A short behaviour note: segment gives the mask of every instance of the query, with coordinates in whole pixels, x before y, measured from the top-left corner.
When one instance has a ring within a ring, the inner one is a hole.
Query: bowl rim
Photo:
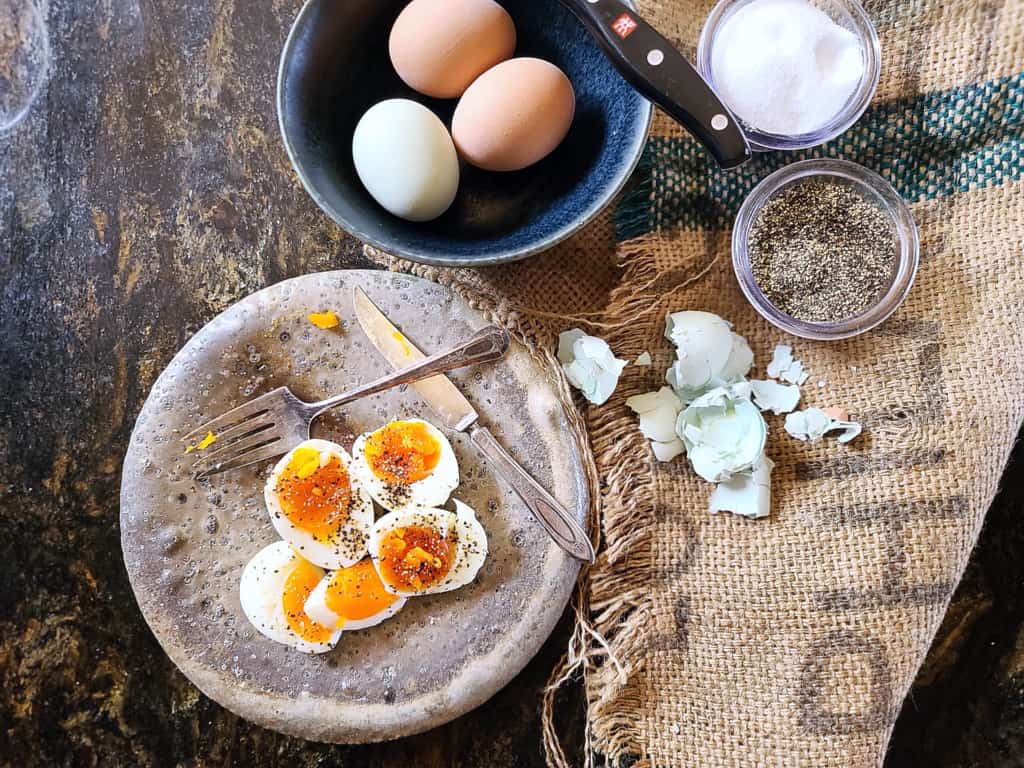
[[[782,167],[762,180],[747,197],[736,216],[731,241],[733,271],[744,296],[760,315],[782,331],[801,338],[820,341],[837,341],[858,336],[877,327],[889,319],[904,302],[915,282],[920,263],[920,240],[917,226],[909,205],[889,182],[876,172],[852,161],[832,158],[819,158],[799,161]],[[838,179],[873,197],[891,219],[899,247],[897,268],[887,289],[877,297],[874,303],[860,314],[834,322],[820,322],[800,320],[784,312],[768,299],[753,276],[748,245],[749,237],[758,215],[766,203],[791,185],[815,179]]]
[[[501,254],[468,260],[445,257],[412,249],[398,249],[356,226],[332,209],[315,189],[298,161],[285,125],[283,105],[283,89],[286,63],[290,60],[299,27],[311,7],[324,0],[305,0],[290,28],[279,59],[275,99],[279,131],[291,165],[307,193],[324,213],[345,231],[362,242],[386,253],[421,264],[450,267],[473,267],[490,266],[518,261],[548,250],[580,231],[609,206],[622,191],[638,166],[649,138],[654,112],[652,102],[641,96],[640,100],[641,120],[633,156],[617,173],[613,183],[586,209],[576,214],[570,222],[542,241],[517,249],[509,249]],[[632,10],[636,10],[634,0],[622,0]]]

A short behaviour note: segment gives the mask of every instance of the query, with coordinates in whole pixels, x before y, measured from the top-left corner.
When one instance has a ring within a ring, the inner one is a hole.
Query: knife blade
[[[361,327],[373,345],[383,356],[392,368],[398,369],[407,367],[425,359],[425,354],[411,343],[369,298],[365,292],[356,286],[354,293],[354,306],[357,319]],[[479,418],[476,410],[447,376],[441,374],[416,382],[411,385],[421,398],[437,412],[446,426],[454,431],[465,431]]]
[[[482,452],[499,475],[508,483],[558,545],[572,556],[589,563],[594,561],[594,549],[585,532],[569,511],[528,474],[502,446],[487,428],[479,424],[479,415],[471,403],[447,376],[440,374],[411,385],[421,398],[438,414],[446,427],[455,431],[466,432],[475,446]],[[357,320],[371,342],[392,368],[403,368],[424,359],[425,355],[394,325],[361,288],[355,287],[353,303]]]

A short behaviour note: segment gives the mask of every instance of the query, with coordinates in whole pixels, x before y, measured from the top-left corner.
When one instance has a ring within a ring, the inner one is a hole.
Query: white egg
[[[378,103],[367,111],[356,126],[352,144],[353,161],[359,178],[372,197],[383,207],[396,216],[414,222],[429,221],[443,214],[454,202],[459,182],[459,166],[456,150],[447,128],[435,114],[423,105],[407,99],[392,99]]]
[[[306,559],[326,569],[336,569],[355,564],[366,556],[366,544],[374,519],[373,505],[369,495],[351,471],[351,458],[341,446],[325,440],[308,440],[300,444],[280,460],[271,473],[264,490],[265,501],[275,530]]]
[[[472,582],[488,555],[488,545],[485,531],[468,505],[455,499],[456,512],[439,509],[410,509],[389,513],[376,521],[370,541],[371,558],[386,589],[393,593],[407,596],[435,594],[453,590]]]
[[[451,444],[439,429],[421,419],[395,420],[375,431],[361,435],[353,446],[352,472],[359,482],[380,505],[391,511],[409,508],[438,507],[446,503],[450,494],[459,484],[459,469]]]
[[[332,650],[342,633],[318,624],[304,613],[302,607],[311,591],[323,577],[323,570],[298,556],[287,542],[280,541],[266,547],[253,557],[243,570],[240,585],[240,600],[243,611],[248,619],[259,632],[273,641],[287,645],[301,652],[317,654]],[[291,595],[285,595],[290,587]]]
[[[406,603],[406,599],[387,591],[370,559],[366,558],[355,565],[327,574],[312,592],[305,604],[305,611],[313,620],[325,626],[345,631],[365,629],[379,624],[398,613]]]

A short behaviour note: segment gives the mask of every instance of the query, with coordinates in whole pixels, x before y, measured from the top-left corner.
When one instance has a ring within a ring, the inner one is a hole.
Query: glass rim
[[[843,109],[821,128],[809,133],[789,135],[771,133],[758,130],[733,111],[753,150],[759,151],[808,149],[831,141],[852,127],[867,109],[876,92],[881,72],[881,45],[875,26],[867,12],[858,0],[817,0],[820,5],[841,9],[852,24],[854,33],[861,39],[865,66],[861,81]],[[697,70],[717,94],[711,63],[715,37],[725,22],[736,10],[758,0],[718,0],[705,21],[700,34],[697,50]]]
[[[909,207],[892,186],[878,174],[854,162],[834,159],[811,159],[790,164],[766,177],[748,196],[737,214],[732,235],[732,258],[734,272],[744,295],[759,314],[781,330],[802,338],[821,340],[839,340],[859,335],[879,325],[889,318],[904,301],[914,282],[919,265],[920,251],[918,231]],[[754,222],[766,203],[783,189],[796,182],[816,178],[839,178],[873,195],[892,219],[899,247],[897,268],[889,286],[868,309],[858,315],[835,322],[819,322],[800,320],[784,312],[773,304],[764,293],[753,276],[748,246],[749,236]]]

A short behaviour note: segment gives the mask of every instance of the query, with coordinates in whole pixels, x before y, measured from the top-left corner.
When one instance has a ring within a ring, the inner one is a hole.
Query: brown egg
[[[412,88],[425,95],[437,98],[458,98],[476,78],[490,68],[512,56],[516,42],[516,31],[510,15],[494,0],[413,0],[402,11],[393,25],[389,42],[390,57],[396,72]]]
[[[452,126],[452,136],[459,154],[472,165],[491,171],[515,171],[536,163],[554,150],[568,133],[575,112],[575,97],[573,87],[564,73],[551,63],[536,58],[515,58],[497,65],[480,76],[466,91],[455,110]]]

